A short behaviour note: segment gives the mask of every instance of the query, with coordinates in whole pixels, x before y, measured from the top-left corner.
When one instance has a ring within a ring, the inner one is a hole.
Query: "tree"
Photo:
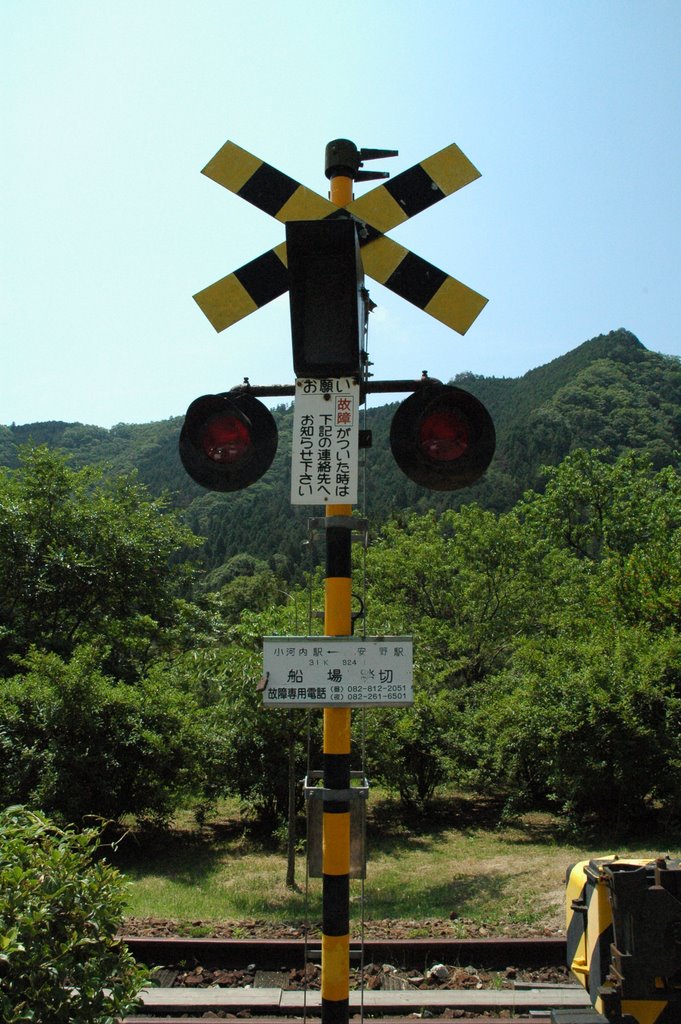
[[[77,645],[96,637],[105,639],[110,646],[109,665],[119,674],[133,676],[150,660],[165,631],[182,617],[178,597],[189,567],[176,561],[178,549],[188,551],[200,542],[159,499],[151,500],[132,476],[110,476],[100,469],[71,470],[65,457],[42,447],[22,449],[22,464],[18,470],[0,469],[0,675],[10,674],[13,655],[25,655],[32,644],[67,657]]]
[[[582,566],[525,526],[513,513],[498,516],[472,505],[437,516],[432,513],[391,523],[367,555],[369,628],[373,634],[414,634],[415,706],[404,711],[372,712],[370,755],[372,771],[409,803],[423,803],[440,783],[468,780],[480,763],[482,735],[476,724],[477,711],[486,692],[487,679],[509,666],[527,634],[550,634],[562,627],[569,608],[578,614],[584,590]]]
[[[221,748],[220,737],[210,734],[208,713],[191,696],[168,685],[167,680],[141,678],[132,685],[109,678],[102,670],[102,652],[92,647],[79,647],[67,661],[56,654],[34,651],[24,660],[24,672],[0,684],[0,804],[25,803],[68,821],[80,823],[87,814],[115,820],[126,814],[157,819],[166,818],[184,798],[202,792],[206,785],[206,748],[218,759]]]
[[[382,783],[390,790],[399,794],[401,802],[407,807],[422,810],[434,795],[437,788],[451,780],[456,756],[451,698],[443,689],[429,694],[422,688],[416,690],[414,704],[404,709],[369,709],[366,718],[366,749],[367,767],[370,777]]]
[[[515,658],[513,666],[493,679],[478,712],[479,736],[490,783],[507,788],[513,809],[547,803],[578,822],[596,819],[614,829],[629,827],[656,805],[670,818],[677,818],[681,807],[681,744],[678,737],[681,726],[681,643],[677,634],[655,635],[648,628],[599,623],[584,638],[557,637],[543,643],[528,642],[526,649]]]
[[[608,617],[632,623],[647,623],[653,630],[681,624],[681,476],[672,466],[656,471],[648,458],[633,452],[626,452],[611,464],[608,451],[583,451],[577,450],[554,469],[545,469],[549,482],[543,495],[529,494],[518,508],[519,517],[537,534],[545,535],[556,545],[584,563],[594,588],[598,581],[600,605]]]
[[[656,473],[648,460],[629,451],[611,463],[607,452],[576,451],[549,473],[549,482],[544,495],[529,494],[518,508],[519,520],[527,532],[550,540],[579,571],[581,597],[577,605],[564,584],[576,575],[556,580],[550,595],[557,608],[555,631],[527,631],[508,664],[488,680],[476,717],[482,766],[488,769],[488,779],[506,783],[516,805],[549,800],[574,817],[594,816],[609,824],[628,825],[655,804],[671,816],[679,813],[681,677],[679,673],[679,619],[681,607],[681,478],[671,466]]]
[[[240,623],[232,628],[229,640],[225,645],[191,651],[166,663],[159,661],[151,673],[152,678],[189,695],[206,711],[212,733],[219,742],[219,755],[208,749],[205,789],[208,798],[228,793],[238,797],[245,808],[253,813],[261,826],[271,833],[280,829],[289,814],[289,765],[294,764],[296,779],[305,774],[307,721],[304,711],[283,712],[264,708],[261,694],[255,689],[262,675],[262,636],[267,635],[292,635],[296,612],[296,600],[285,606],[275,604],[265,611],[244,613]],[[312,725],[313,735],[319,731]],[[302,806],[299,794],[297,807]]]
[[[575,451],[552,470],[544,494],[531,493],[511,512],[497,516],[475,507],[391,522],[368,555],[368,605],[371,633],[414,633],[416,706],[406,711],[378,713],[373,746],[374,771],[408,800],[424,795],[433,779],[467,779],[495,790],[505,787],[516,805],[550,801],[568,812],[632,821],[655,801],[671,814],[679,807],[673,784],[681,758],[678,736],[680,682],[676,668],[681,607],[681,476],[670,466],[657,472],[646,457],[629,451],[613,461],[609,452]]]
[[[579,568],[574,568],[569,559],[540,536],[524,528],[513,512],[498,516],[473,505],[437,516],[432,513],[390,523],[368,554],[368,600],[370,628],[373,633],[417,633],[415,661],[418,676],[431,684],[439,682],[454,690],[473,685],[506,664],[525,632],[553,628],[556,610],[549,591],[555,580],[570,576],[577,592]]]

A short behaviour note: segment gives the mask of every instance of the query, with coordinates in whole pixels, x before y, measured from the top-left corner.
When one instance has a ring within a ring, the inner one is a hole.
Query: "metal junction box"
[[[362,772],[351,772],[351,779],[360,784],[351,788],[344,797],[349,799],[350,811],[350,863],[349,878],[364,879],[366,875],[366,803],[369,791],[369,784]],[[323,805],[325,794],[332,794],[338,799],[337,791],[324,789],[320,784],[323,772],[312,772],[304,779],[304,788],[307,822],[308,873],[310,877],[322,877],[322,837]]]

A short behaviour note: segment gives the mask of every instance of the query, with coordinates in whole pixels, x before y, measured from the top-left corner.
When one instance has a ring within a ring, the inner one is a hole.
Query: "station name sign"
[[[390,636],[359,639],[352,637],[307,636],[303,637],[264,637],[263,642],[263,701],[265,707],[278,708],[304,707],[407,706],[413,704],[413,638],[409,636]]]

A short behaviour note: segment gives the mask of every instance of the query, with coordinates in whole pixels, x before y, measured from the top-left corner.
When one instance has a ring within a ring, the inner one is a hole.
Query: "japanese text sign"
[[[296,381],[292,448],[291,501],[293,505],[322,505],[328,503],[357,503],[358,453],[359,385],[350,378],[335,378],[323,379],[305,378]]]
[[[350,637],[309,636],[305,637],[265,637],[263,641],[263,664],[265,680],[263,695],[264,706],[276,708],[324,706],[406,706],[413,703],[413,637],[397,636],[358,639]]]

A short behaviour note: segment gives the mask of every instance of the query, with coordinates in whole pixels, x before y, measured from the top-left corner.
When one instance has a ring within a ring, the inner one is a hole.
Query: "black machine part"
[[[614,940],[612,944],[610,971],[601,992],[606,1013],[610,1021],[626,1020],[619,1010],[622,1000],[665,1000],[675,1004],[681,1014],[681,861],[659,858],[649,864],[638,867],[612,862],[601,867],[608,889],[612,911]]]

